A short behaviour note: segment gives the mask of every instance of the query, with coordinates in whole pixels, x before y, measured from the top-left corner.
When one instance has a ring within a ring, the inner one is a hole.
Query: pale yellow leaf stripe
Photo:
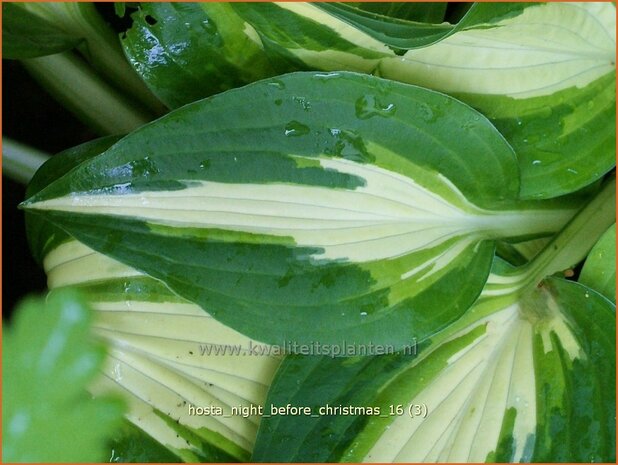
[[[174,301],[152,302],[119,295],[118,300],[89,302],[97,310],[94,326],[95,333],[107,342],[111,350],[101,377],[91,387],[92,392],[99,395],[109,393],[122,396],[129,405],[127,418],[163,444],[173,449],[189,449],[197,453],[196,446],[189,444],[155,414],[155,410],[170,416],[173,421],[197,431],[204,428],[222,435],[248,452],[252,450],[260,420],[259,416],[244,417],[230,414],[232,407],[259,405],[264,403],[268,387],[281,360],[279,355],[259,355],[247,353],[252,345],[266,351],[268,347],[244,336],[214,319],[199,306],[178,298]],[[69,241],[59,246],[48,254],[44,261],[50,288],[71,285],[103,283],[107,280],[145,276],[139,272],[76,241]],[[222,416],[190,415],[189,406],[200,407],[219,406],[226,413]],[[202,352],[204,346],[237,347],[243,349],[235,353],[219,354]]]
[[[546,353],[556,349],[550,335],[558,337],[561,346],[573,360],[584,355],[568,324],[557,310],[555,302],[548,293],[533,308],[526,302],[518,301],[448,338],[453,340],[484,324],[485,330],[473,342],[449,358],[446,367],[405,406],[404,410],[413,404],[426,404],[428,413],[426,418],[410,418],[407,414],[396,418],[381,435],[364,458],[364,462],[484,462],[490,453],[495,451],[499,440],[505,414],[508,409],[516,409],[516,415],[513,427],[514,450],[513,461],[530,461],[537,421],[536,414],[536,398],[533,338],[540,334]],[[542,321],[537,320],[539,308],[543,312]]]

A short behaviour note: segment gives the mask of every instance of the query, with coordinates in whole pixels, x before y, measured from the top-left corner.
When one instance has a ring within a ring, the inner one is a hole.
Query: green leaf
[[[215,14],[220,6],[202,6],[207,12],[209,31],[203,31],[204,15],[197,6],[156,5],[165,20],[151,26],[138,19],[133,38],[127,45],[129,55],[135,54],[134,65],[154,90],[173,107],[212,93],[272,74],[264,71],[264,51],[269,57],[273,68],[281,72],[309,69],[332,71],[347,70],[373,74],[446,92],[470,104],[485,114],[505,136],[517,153],[522,177],[521,195],[525,198],[552,198],[576,191],[602,177],[615,165],[615,7],[609,3],[576,4],[572,3],[475,3],[457,24],[430,24],[389,17],[347,3],[285,3],[235,3],[227,5],[225,14]],[[244,44],[244,48],[223,49],[226,43]],[[239,63],[238,50],[252,61]],[[229,56],[234,57],[234,69],[229,68]],[[218,75],[205,61],[221,71]]]
[[[271,462],[335,461],[410,462],[438,461],[457,462],[599,461],[613,462],[615,458],[615,307],[595,292],[579,284],[553,278],[544,282],[543,286],[521,297],[491,296],[491,286],[504,280],[496,273],[479,301],[463,319],[419,348],[419,354],[399,354],[356,359],[301,357],[287,357],[273,382],[266,404],[312,406],[317,417],[275,416],[263,420],[252,460]],[[319,416],[319,408],[326,406],[373,407],[371,414]]]
[[[86,245],[165,282],[174,292],[202,307],[219,320],[254,339],[271,344],[301,343],[354,344],[369,341],[403,346],[413,337],[424,338],[458,317],[475,300],[486,279],[493,253],[492,238],[547,234],[561,227],[574,211],[553,204],[517,203],[517,168],[510,148],[487,120],[468,107],[444,95],[363,75],[298,73],[255,84],[184,107],[122,139],[103,154],[81,164],[25,202],[29,212],[40,214]]]
[[[52,23],[36,15],[21,7],[19,3],[11,3],[2,4],[2,52],[3,58],[14,59],[30,58],[53,54],[72,49],[81,41],[80,37],[66,32],[56,26]]]
[[[459,98],[467,102],[488,116],[513,147],[518,156],[522,177],[522,198],[549,198],[577,191],[599,179],[615,166],[615,72],[613,71],[581,88],[574,86],[551,95],[518,100],[507,97],[454,94]]]
[[[518,155],[522,177],[522,196],[526,198],[551,198],[575,191],[597,180],[615,165],[615,7],[609,3],[531,3],[475,4],[457,25],[426,25],[381,18],[346,5],[325,3],[318,5],[284,3],[280,4],[235,4],[234,8],[257,30],[268,52],[276,59],[284,58],[301,66],[329,71],[342,69],[369,73],[446,92],[472,105],[491,119],[512,145]]]
[[[581,260],[610,222],[615,222],[615,181],[611,180],[528,265],[516,269],[497,258],[479,299],[459,320],[417,346],[418,350],[383,356],[329,359],[289,357],[282,364],[269,391],[266,406],[295,405],[314,407],[310,417],[286,416],[265,418],[260,426],[253,461],[423,462],[608,461],[615,460],[615,305],[584,285],[555,278],[543,279]],[[327,406],[371,408],[371,411],[328,413],[319,410]]]
[[[616,299],[616,228],[614,223],[604,234],[591,251],[580,274],[579,281],[600,293],[615,303]]]
[[[90,331],[92,314],[74,291],[63,291],[49,296],[47,300],[31,299],[24,302],[18,309],[11,327],[4,328],[3,355],[3,462],[97,462],[105,459],[105,443],[119,423],[123,408],[118,400],[107,398],[93,399],[84,389],[94,378],[105,357],[105,351],[101,345],[95,342]]]
[[[207,96],[276,74],[270,65],[259,43],[254,42],[255,31],[237,15],[229,4],[221,3],[152,3],[144,2],[138,11],[132,14],[133,24],[122,41],[124,49],[133,67],[156,95],[171,109]]]
[[[282,48],[280,42],[289,40],[300,45],[305,45],[305,37],[313,49],[336,48],[345,42],[337,31],[329,32],[331,19],[324,25],[317,21],[310,21],[306,27],[296,14],[287,12],[287,8],[313,11],[319,13],[321,8],[339,16],[338,25],[345,28],[348,22],[363,29],[369,35],[384,41],[393,47],[409,45],[409,35],[418,47],[441,38],[455,29],[449,24],[430,25],[421,21],[442,23],[446,3],[400,4],[396,3],[324,4],[318,7],[311,5],[235,4],[143,3],[140,11],[133,15],[134,24],[123,40],[123,46],[135,69],[155,93],[172,108],[203,97],[262,78],[285,72],[306,69],[304,65]],[[472,14],[457,27],[481,21],[484,15]],[[392,37],[404,36],[403,41],[391,42]],[[259,27],[259,36],[253,26]],[[381,46],[386,52],[391,53],[388,48]]]
[[[572,322],[569,328],[575,341],[562,340],[559,329],[554,326],[550,335],[539,337],[535,340],[535,354],[539,359],[534,372],[538,379],[539,424],[534,453],[538,461],[549,460],[587,462],[615,461],[615,409],[616,401],[615,366],[616,362],[615,321],[615,306],[598,294],[582,285],[561,280],[553,280],[548,283],[548,289],[560,303],[567,320]]]

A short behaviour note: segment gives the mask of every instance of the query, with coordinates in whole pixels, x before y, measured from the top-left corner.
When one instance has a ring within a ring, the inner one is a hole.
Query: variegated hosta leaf
[[[95,395],[111,394],[122,397],[129,406],[127,419],[186,461],[205,461],[226,462],[248,459],[253,447],[260,417],[254,413],[246,417],[232,413],[232,408],[258,406],[263,404],[268,386],[280,361],[280,356],[269,347],[255,342],[218,322],[196,305],[174,295],[162,284],[138,271],[94,251],[72,239],[54,248],[46,257],[44,262],[50,288],[77,287],[84,291],[96,313],[94,328],[96,334],[107,342],[108,356],[100,378],[90,388]],[[190,408],[221,408],[220,413],[198,414]]]
[[[437,43],[410,50],[398,57],[388,46],[388,33],[381,33],[383,24],[350,19],[342,7],[331,5],[322,6],[298,3],[260,4],[240,4],[233,6],[258,32],[267,51],[309,67],[325,70],[354,70],[420,85],[452,94],[478,108],[493,121],[513,146],[518,156],[522,174],[522,196],[530,198],[549,198],[575,191],[599,178],[615,165],[615,6],[610,3],[560,3],[534,4],[480,4],[473,6],[460,24],[440,30],[428,25],[428,31],[417,33]],[[409,24],[411,37],[416,37],[415,26]],[[392,23],[398,31],[406,27]]]
[[[256,8],[239,4],[205,2],[200,4],[160,2],[143,4],[132,16],[133,23],[122,39],[124,49],[135,70],[155,93],[171,107],[177,107],[220,91],[262,78],[290,71],[303,70],[307,67],[279,44],[280,39],[284,45],[291,31],[285,30],[288,20],[295,24],[294,14],[266,4]],[[367,33],[371,37],[396,49],[427,45],[440,39],[465,25],[474,25],[488,18],[487,8],[481,5],[474,5],[458,25],[425,23],[443,23],[446,3],[319,3],[319,8],[343,20],[337,27],[350,31],[349,24]],[[342,41],[338,34],[332,34],[320,24],[313,22],[309,29],[297,28],[292,40],[301,48],[340,49]],[[501,8],[494,5],[489,18],[496,18],[503,14],[510,14],[513,7]],[[258,26],[260,30],[273,30],[260,35],[251,24]],[[284,27],[277,31],[278,24]]]
[[[591,251],[581,271],[579,281],[600,293],[610,300],[615,303],[616,299],[616,227],[614,223],[603,235]]]
[[[262,421],[253,460],[272,462],[324,461],[381,462],[516,462],[523,461],[562,462],[615,461],[615,306],[594,291],[579,284],[551,278],[522,299],[513,294],[494,292],[509,280],[496,274],[491,276],[484,294],[470,312],[452,328],[419,347],[419,354],[350,359],[290,357],[285,360],[272,385],[267,402],[277,405],[344,406],[380,407],[380,415],[324,417],[273,417]]]
[[[542,203],[517,203],[517,167],[511,149],[490,123],[472,109],[441,94],[364,75],[297,73],[234,90],[182,108],[124,138],[102,154],[85,161],[29,199],[24,206],[90,247],[160,280],[179,295],[201,306],[223,323],[255,339],[272,344],[312,343],[353,345],[370,342],[401,347],[414,338],[425,338],[461,315],[477,297],[489,271],[493,249],[491,239],[543,234],[558,230],[573,212]]]

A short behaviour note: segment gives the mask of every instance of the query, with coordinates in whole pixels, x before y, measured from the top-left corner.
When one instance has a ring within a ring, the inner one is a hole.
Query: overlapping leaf
[[[424,338],[458,317],[476,298],[486,278],[492,258],[491,239],[548,233],[562,226],[573,212],[543,204],[517,204],[517,166],[510,148],[487,120],[466,106],[444,95],[363,75],[298,73],[235,90],[185,107],[131,134],[97,157],[84,162],[25,202],[29,211],[39,214],[87,245],[166,283],[174,292],[201,306],[222,322],[255,339],[272,344],[298,343],[353,344],[370,341],[401,346],[413,337]]]
[[[273,62],[287,61],[320,69],[348,69],[371,73],[381,61],[414,48],[425,47],[441,40],[460,30],[489,22],[494,22],[517,13],[524,7],[513,4],[503,5],[474,4],[456,25],[431,20],[428,16],[423,23],[420,17],[407,18],[399,16],[390,17],[385,14],[392,3],[370,8],[347,3],[295,3],[276,2],[265,4],[238,3],[232,5],[239,15],[255,28],[264,47]],[[413,11],[419,4],[402,7]]]
[[[97,312],[96,331],[109,342],[111,349],[104,371],[104,378],[92,388],[97,393],[122,393],[129,406],[128,419],[185,461],[229,462],[247,460],[253,447],[260,418],[255,413],[247,417],[232,412],[232,408],[257,406],[263,404],[268,385],[279,362],[278,356],[260,355],[267,349],[219,323],[197,306],[175,296],[154,280],[142,277],[110,279],[103,283],[80,287],[88,292]],[[82,258],[83,265],[96,261],[95,256],[105,264],[105,258],[96,253],[91,259]],[[71,263],[72,270],[59,271],[66,277],[78,269]],[[251,353],[255,345],[263,352]],[[211,409],[211,413],[204,413],[204,408]]]

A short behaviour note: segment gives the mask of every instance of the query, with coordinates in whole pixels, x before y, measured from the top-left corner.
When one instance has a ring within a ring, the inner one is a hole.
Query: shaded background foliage
[[[34,80],[17,60],[2,59],[2,116],[3,136],[31,146],[51,155],[98,137],[95,133],[52,97]],[[25,197],[25,186],[3,175],[2,180],[2,213],[3,235],[2,243],[3,261],[3,289],[2,298],[3,318],[9,318],[16,303],[29,293],[46,291],[46,278],[43,271],[32,257],[26,239],[24,213],[16,207]],[[100,3],[95,5],[103,17],[119,32],[124,30],[130,26],[128,15],[120,19],[114,12],[113,3]]]

